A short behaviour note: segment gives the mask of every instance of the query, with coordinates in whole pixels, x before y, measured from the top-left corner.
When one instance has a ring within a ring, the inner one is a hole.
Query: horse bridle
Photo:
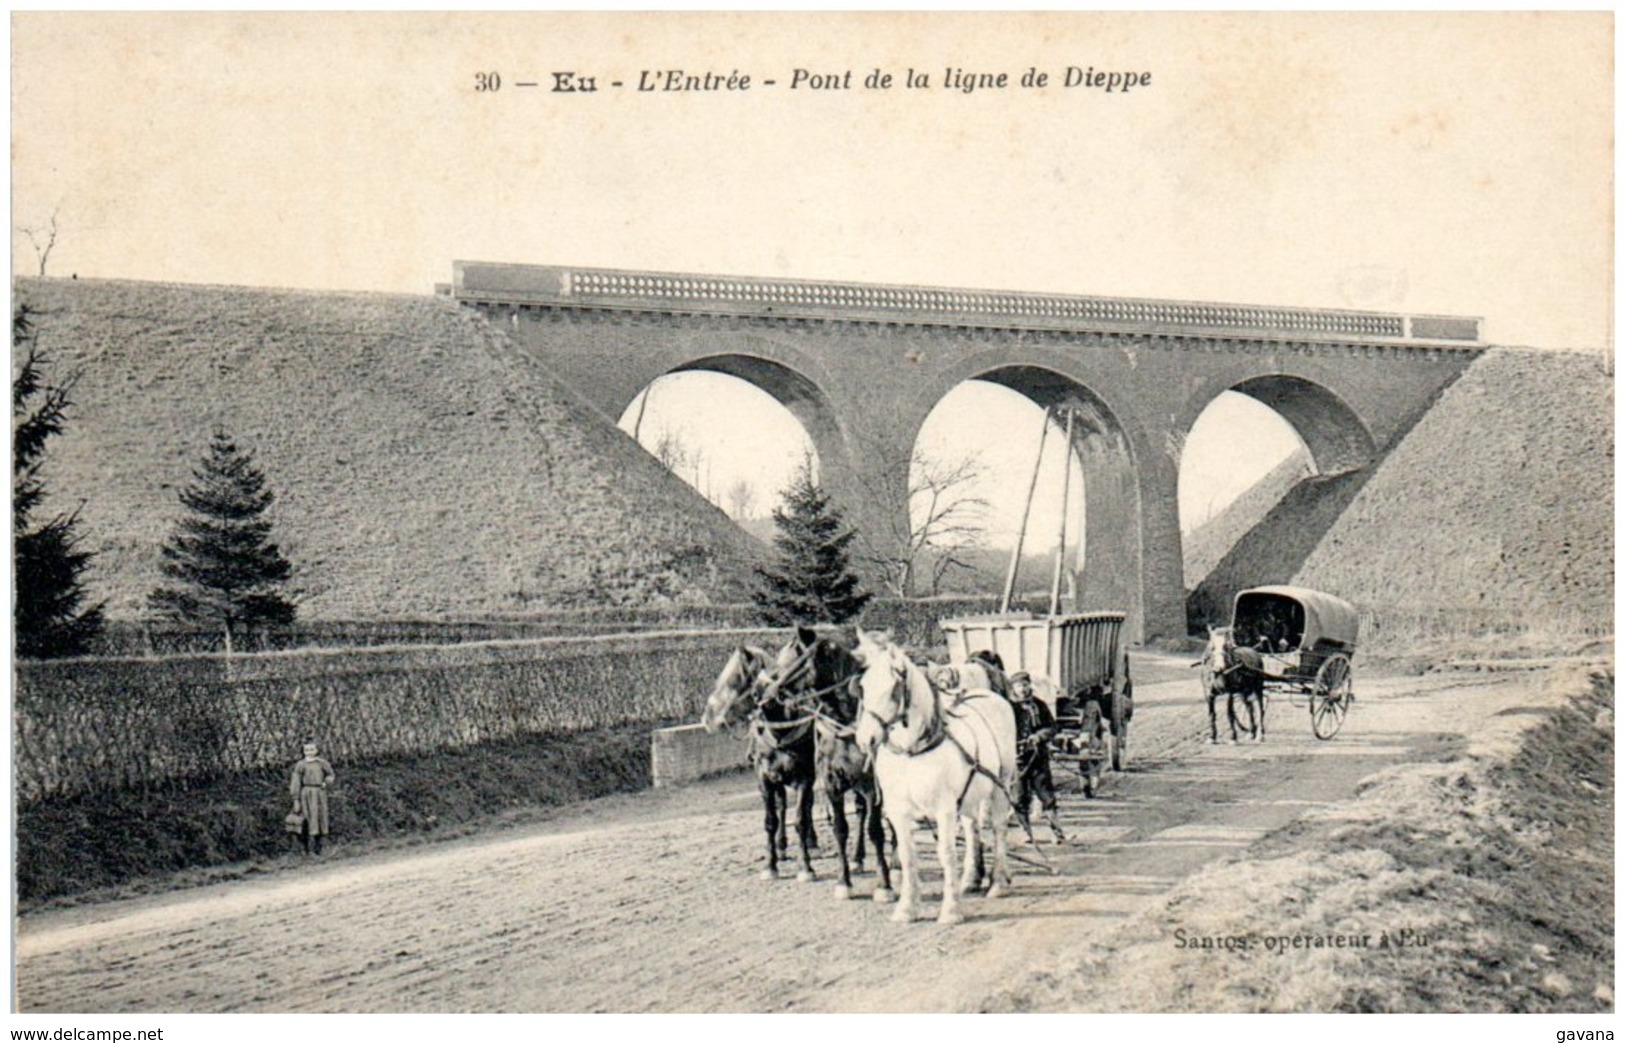
[[[906,671],[893,664],[893,698],[901,688],[897,712],[889,719],[864,706],[864,712],[875,719],[882,727],[882,741],[888,750],[901,756],[912,757],[927,753],[948,742],[959,752],[969,769],[958,799],[961,805],[977,775],[985,776],[1003,793],[1013,806],[1015,802],[1002,780],[985,766],[948,731],[941,708],[940,695],[933,685],[934,706],[937,710],[921,737],[912,748],[900,748],[891,742],[888,732],[905,718],[911,703],[911,695],[908,689]],[[990,692],[990,697],[999,698]]]
[[[905,720],[912,703],[911,694],[908,689],[906,672],[894,664],[891,669],[893,680],[892,698],[897,702],[897,711],[888,719],[866,706],[862,707],[864,714],[875,719],[881,728],[881,739],[886,748],[899,755],[914,756],[928,752],[941,744],[947,735],[940,713],[935,714],[913,747],[899,747],[890,740],[890,731]]]
[[[751,708],[744,714],[742,719],[751,721],[756,734],[774,750],[799,741],[819,716],[815,713],[804,713],[799,716],[793,716],[801,708],[799,699],[787,700],[781,697],[780,684],[767,668],[768,659],[764,656],[748,689],[741,687],[738,692],[744,697],[748,690],[753,697]],[[768,719],[764,711],[770,703],[778,705],[793,715],[790,719],[777,721]],[[754,650],[747,650],[755,659]]]
[[[786,668],[783,676],[770,679],[766,687],[771,691],[771,697],[784,707],[804,713],[807,717],[825,725],[833,730],[837,736],[850,735],[854,727],[831,716],[818,705],[824,696],[834,692],[851,683],[851,679],[835,681],[826,686],[798,692],[788,698],[783,697],[782,693],[785,686],[798,680],[810,670],[817,648],[817,641],[805,645],[797,656]]]

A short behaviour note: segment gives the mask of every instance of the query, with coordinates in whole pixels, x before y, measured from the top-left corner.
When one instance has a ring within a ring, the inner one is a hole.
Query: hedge
[[[211,779],[296,760],[302,740],[313,737],[330,757],[343,760],[460,747],[526,734],[564,734],[642,721],[696,718],[730,650],[740,643],[775,645],[786,637],[780,630],[663,633],[452,645],[189,656],[160,659],[88,659],[18,663],[14,703],[14,768],[17,799],[24,804],[46,797],[129,788],[185,779]]]

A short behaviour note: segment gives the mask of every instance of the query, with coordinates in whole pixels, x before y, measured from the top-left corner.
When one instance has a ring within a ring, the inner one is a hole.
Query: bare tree
[[[747,479],[739,478],[729,485],[725,493],[725,497],[728,513],[737,521],[745,521],[753,517],[756,499],[756,492],[753,485]]]
[[[911,467],[911,506],[918,503],[920,519],[912,525],[914,537],[930,560],[930,595],[937,595],[948,572],[953,569],[974,569],[967,553],[980,548],[985,537],[987,513],[991,506],[987,500],[969,493],[982,476],[979,460],[972,456],[953,462],[935,461],[916,453],[916,466]]]
[[[38,275],[43,278],[46,274],[49,256],[58,236],[58,210],[53,209],[45,226],[41,227],[31,226],[16,226],[16,230],[27,237],[38,258]]]
[[[988,501],[972,492],[982,476],[980,460],[973,456],[953,461],[934,460],[916,447],[906,461],[909,475],[904,502],[898,502],[898,488],[865,490],[878,502],[889,528],[881,537],[862,537],[860,559],[874,571],[890,593],[899,597],[915,597],[921,574],[928,576],[930,593],[937,594],[946,575],[954,568],[973,568],[967,553],[979,547],[984,539]],[[881,471],[894,471],[905,463],[898,457]]]
[[[712,465],[706,453],[701,449],[690,447],[684,442],[681,435],[669,429],[664,429],[650,452],[660,463],[707,499],[720,507],[721,502],[712,485]]]
[[[669,430],[662,431],[653,448],[652,453],[667,469],[680,476],[690,464],[690,453],[679,435]]]

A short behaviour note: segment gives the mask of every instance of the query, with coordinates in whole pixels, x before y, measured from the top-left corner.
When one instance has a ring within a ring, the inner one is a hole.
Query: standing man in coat
[[[1051,772],[1048,744],[1056,732],[1056,722],[1048,706],[1036,696],[1029,673],[1021,671],[1011,675],[1012,704],[1016,717],[1018,776],[1014,797],[1015,809],[1026,833],[1031,839],[1030,804],[1033,797],[1037,797],[1056,844],[1064,843],[1066,838],[1058,822],[1058,802]]]

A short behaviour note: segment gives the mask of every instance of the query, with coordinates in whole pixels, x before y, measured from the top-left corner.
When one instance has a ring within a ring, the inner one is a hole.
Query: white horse
[[[883,811],[895,834],[902,878],[894,921],[909,922],[918,916],[919,886],[914,847],[914,825],[922,817],[934,823],[944,880],[938,923],[962,923],[957,901],[972,879],[983,823],[992,827],[994,845],[993,881],[988,897],[999,897],[1011,882],[1006,855],[1006,833],[1016,769],[1016,731],[1014,713],[1008,702],[987,688],[968,688],[951,701],[932,685],[926,674],[883,636],[860,633],[855,654],[861,664],[862,710],[855,737],[860,747],[873,751],[874,772],[881,791]],[[965,862],[958,882],[955,873],[955,840],[961,824],[966,830]]]

